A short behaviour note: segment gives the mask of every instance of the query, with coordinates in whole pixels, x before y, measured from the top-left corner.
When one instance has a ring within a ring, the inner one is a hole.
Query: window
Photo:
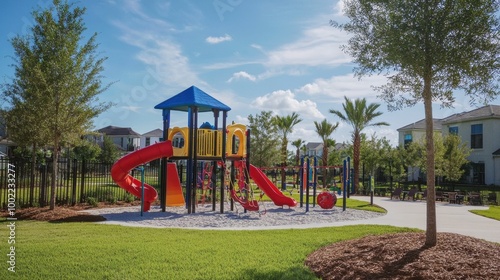
[[[449,127],[449,133],[454,135],[458,135],[458,127],[456,126],[452,127]]]
[[[410,132],[409,134],[405,134],[404,137],[404,146],[407,147],[412,141],[412,135]]]
[[[471,125],[471,149],[482,149],[483,147],[483,128],[482,124],[474,124],[476,125]]]
[[[145,144],[146,148],[148,146],[150,146],[150,137],[146,137],[145,140]]]

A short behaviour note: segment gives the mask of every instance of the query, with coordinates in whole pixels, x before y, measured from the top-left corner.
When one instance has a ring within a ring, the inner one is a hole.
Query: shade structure
[[[187,112],[190,107],[197,107],[198,112],[209,112],[214,110],[225,111],[230,111],[231,108],[211,96],[197,87],[196,86],[192,86],[164,101],[160,103],[153,108],[159,109],[179,111],[183,111]]]

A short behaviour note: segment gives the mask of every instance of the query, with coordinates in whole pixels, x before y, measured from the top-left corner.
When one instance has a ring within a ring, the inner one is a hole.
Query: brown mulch
[[[86,204],[81,204],[69,207],[58,206],[53,210],[51,210],[47,207],[37,207],[16,209],[15,213],[15,217],[20,220],[33,220],[55,222],[95,222],[107,220],[103,216],[86,213],[79,211],[90,209],[112,207],[123,207],[141,204],[137,202],[133,202],[131,203],[124,203],[112,204],[100,203],[97,208]],[[8,217],[8,213],[2,213],[2,217]]]
[[[33,220],[55,222],[94,222],[107,220],[103,217],[98,215],[94,215],[86,213],[78,212],[77,210],[68,208],[56,207],[53,211],[48,208],[30,208],[20,209],[16,211],[15,217],[21,220]]]
[[[437,246],[425,247],[425,233],[401,233],[376,236],[368,236],[363,238],[335,243],[319,249],[308,256],[305,263],[320,279],[500,279],[500,244],[493,243],[471,237],[450,233],[437,233]]]

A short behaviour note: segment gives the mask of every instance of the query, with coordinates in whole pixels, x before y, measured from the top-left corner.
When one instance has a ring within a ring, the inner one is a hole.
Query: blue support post
[[[145,179],[144,172],[144,165],[142,165],[138,168],[137,168],[141,173],[141,206],[140,215],[143,216],[144,208],[144,183]]]
[[[313,164],[313,206],[314,208],[316,203],[317,187],[317,159],[318,158],[314,157]]]
[[[300,206],[302,209],[303,205],[303,193],[304,179],[305,181],[304,174],[305,170],[304,163],[304,159],[302,156],[300,163],[301,161],[301,168],[299,169],[300,175],[301,181],[300,179],[299,192],[299,196]]]
[[[310,211],[309,210],[309,184],[310,160],[311,159],[307,158],[307,162],[306,165],[307,169],[306,176],[306,212]]]

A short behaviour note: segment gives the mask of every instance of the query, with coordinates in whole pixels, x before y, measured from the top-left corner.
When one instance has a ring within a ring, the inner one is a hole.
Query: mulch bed
[[[425,233],[401,233],[377,236],[369,236],[359,239],[335,243],[319,249],[308,256],[305,263],[320,279],[500,279],[500,244],[493,243],[471,237],[450,233],[437,233],[437,246],[425,247]]]
[[[121,203],[113,204],[99,203],[97,207],[93,207],[87,204],[81,204],[69,207],[56,206],[54,210],[50,210],[49,207],[37,207],[17,209],[14,216],[20,220],[33,220],[53,222],[95,222],[107,220],[103,216],[86,213],[80,211],[88,209],[115,207],[122,207],[140,205],[140,202],[135,201],[131,203]],[[8,213],[2,213],[2,217],[8,217]]]

